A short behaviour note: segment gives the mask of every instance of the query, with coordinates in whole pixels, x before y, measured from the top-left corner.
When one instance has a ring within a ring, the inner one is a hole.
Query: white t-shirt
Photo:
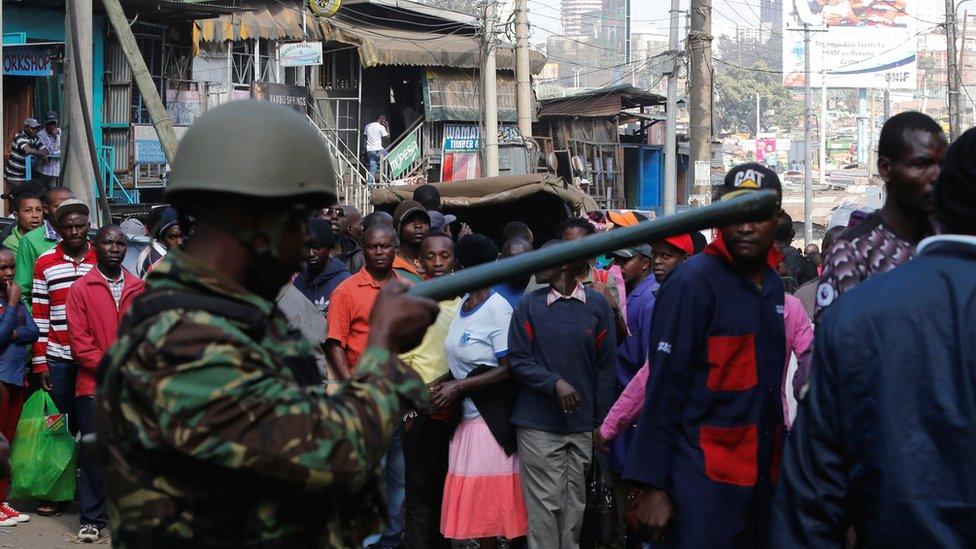
[[[499,294],[492,292],[482,304],[473,310],[464,312],[465,298],[450,326],[445,341],[445,350],[449,368],[455,379],[464,379],[472,371],[480,365],[498,367],[498,358],[504,358],[508,353],[508,333],[513,310],[507,300]],[[480,415],[472,400],[466,397],[462,405],[465,419],[473,419]]]
[[[366,151],[370,152],[383,150],[382,139],[389,136],[389,132],[387,131],[386,127],[378,122],[374,121],[366,125],[364,132],[366,139]]]

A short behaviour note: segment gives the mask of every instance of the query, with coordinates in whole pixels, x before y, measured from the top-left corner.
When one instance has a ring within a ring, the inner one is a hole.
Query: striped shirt
[[[125,284],[125,280],[124,273],[120,273],[117,279],[113,279],[111,278],[99,269],[98,270],[99,272],[105,280],[109,288],[117,309],[120,307],[121,299]]]
[[[44,146],[36,137],[32,138],[23,131],[16,133],[13,139],[9,156],[4,169],[4,175],[7,180],[14,183],[23,183],[26,179],[26,160],[28,147],[40,150],[45,150]]]
[[[32,314],[40,333],[39,339],[34,343],[32,360],[34,373],[48,370],[47,362],[51,360],[70,361],[72,357],[67,330],[66,302],[71,285],[94,267],[96,262],[94,247],[89,243],[87,252],[83,259],[79,262],[66,255],[63,249],[63,243],[59,244],[39,257],[34,268],[32,292]]]

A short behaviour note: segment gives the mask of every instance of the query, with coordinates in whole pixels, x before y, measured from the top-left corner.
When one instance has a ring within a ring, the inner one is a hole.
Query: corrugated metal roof
[[[541,101],[539,116],[568,116],[597,117],[614,116],[620,114],[625,109],[643,106],[651,106],[664,104],[667,100],[664,96],[642,89],[627,85],[617,85],[576,94],[568,97],[552,98]]]

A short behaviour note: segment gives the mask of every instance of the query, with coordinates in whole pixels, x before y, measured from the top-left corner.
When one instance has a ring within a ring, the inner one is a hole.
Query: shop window
[[[325,90],[348,89],[356,89],[359,85],[359,62],[357,50],[353,47],[344,48],[325,52],[322,66],[319,71],[320,77],[320,86]]]

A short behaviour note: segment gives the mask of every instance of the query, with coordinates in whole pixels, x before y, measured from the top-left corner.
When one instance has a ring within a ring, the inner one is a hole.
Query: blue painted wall
[[[29,41],[46,41],[65,42],[65,13],[61,11],[16,7],[5,5],[3,9],[3,34],[24,33]],[[102,137],[100,129],[102,123],[105,69],[104,65],[106,24],[104,17],[93,16],[93,55],[92,72],[93,80],[91,84],[92,110],[94,137],[97,146],[102,146]]]

